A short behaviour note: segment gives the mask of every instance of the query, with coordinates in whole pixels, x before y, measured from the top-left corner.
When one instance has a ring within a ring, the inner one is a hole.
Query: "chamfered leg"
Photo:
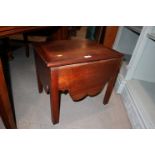
[[[104,99],[103,104],[107,104],[108,103],[113,90],[115,83],[115,82],[117,78],[117,74],[111,78],[108,84],[107,88]]]

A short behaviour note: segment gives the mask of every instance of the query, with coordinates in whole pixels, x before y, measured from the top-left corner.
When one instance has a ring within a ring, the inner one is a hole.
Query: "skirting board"
[[[147,118],[144,112],[143,111],[142,107],[138,107],[136,103],[137,102],[135,98],[134,99],[134,95],[132,95],[132,91],[129,88],[126,81],[124,80],[123,76],[120,75],[122,74],[119,74],[116,82],[115,89],[118,94],[120,94],[123,102],[127,111],[129,119],[133,128],[136,129],[146,129],[155,128],[152,124]]]
[[[125,86],[122,92],[121,91],[121,96],[126,109],[128,114],[129,119],[133,128],[136,129],[143,129],[148,128],[144,122],[144,121],[141,116],[141,113],[136,106],[136,103],[135,103],[133,98],[131,94],[130,93],[129,89],[128,88],[126,84]]]

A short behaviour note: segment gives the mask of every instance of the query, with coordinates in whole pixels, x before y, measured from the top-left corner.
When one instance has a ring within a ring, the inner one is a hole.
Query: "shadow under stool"
[[[73,100],[77,101],[84,98],[86,96],[93,96],[98,94],[104,87],[108,83],[103,103],[107,104],[111,95],[121,64],[123,55],[115,50],[104,47],[93,41],[83,40],[64,40],[60,41],[56,41],[44,43],[34,44],[35,53],[36,71],[37,75],[38,87],[40,94],[44,88],[46,92],[50,94],[51,116],[53,124],[59,123],[60,109],[60,96],[61,92],[68,92]]]

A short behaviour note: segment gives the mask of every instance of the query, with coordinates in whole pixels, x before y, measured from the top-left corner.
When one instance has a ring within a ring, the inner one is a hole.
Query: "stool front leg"
[[[50,75],[50,97],[51,113],[51,117],[53,124],[55,124],[59,123],[60,107],[60,96],[58,84],[58,71],[56,70],[51,70]]]

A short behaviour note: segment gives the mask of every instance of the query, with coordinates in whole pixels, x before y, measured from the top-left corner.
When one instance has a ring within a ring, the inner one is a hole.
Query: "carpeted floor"
[[[18,128],[47,128],[56,129],[60,128],[63,129],[72,128],[70,129],[77,128],[81,128],[88,129],[92,128],[96,129],[99,128],[103,129],[110,128],[132,128],[130,123],[126,112],[123,104],[121,100],[120,96],[113,92],[112,96],[108,105],[104,105],[102,104],[104,93],[104,89],[98,96],[92,97],[88,97],[83,100],[79,102],[73,102],[69,95],[62,95],[61,100],[61,108],[60,123],[56,125],[52,125],[50,118],[50,99],[49,95],[45,94],[46,93],[39,94],[37,88],[37,84],[35,70],[33,54],[32,48],[31,51],[30,58],[26,58],[25,53],[25,48],[20,48],[14,52],[15,59],[12,61],[10,61],[11,75],[13,90],[15,108],[17,123]],[[0,121],[0,128],[4,128],[1,119]]]

